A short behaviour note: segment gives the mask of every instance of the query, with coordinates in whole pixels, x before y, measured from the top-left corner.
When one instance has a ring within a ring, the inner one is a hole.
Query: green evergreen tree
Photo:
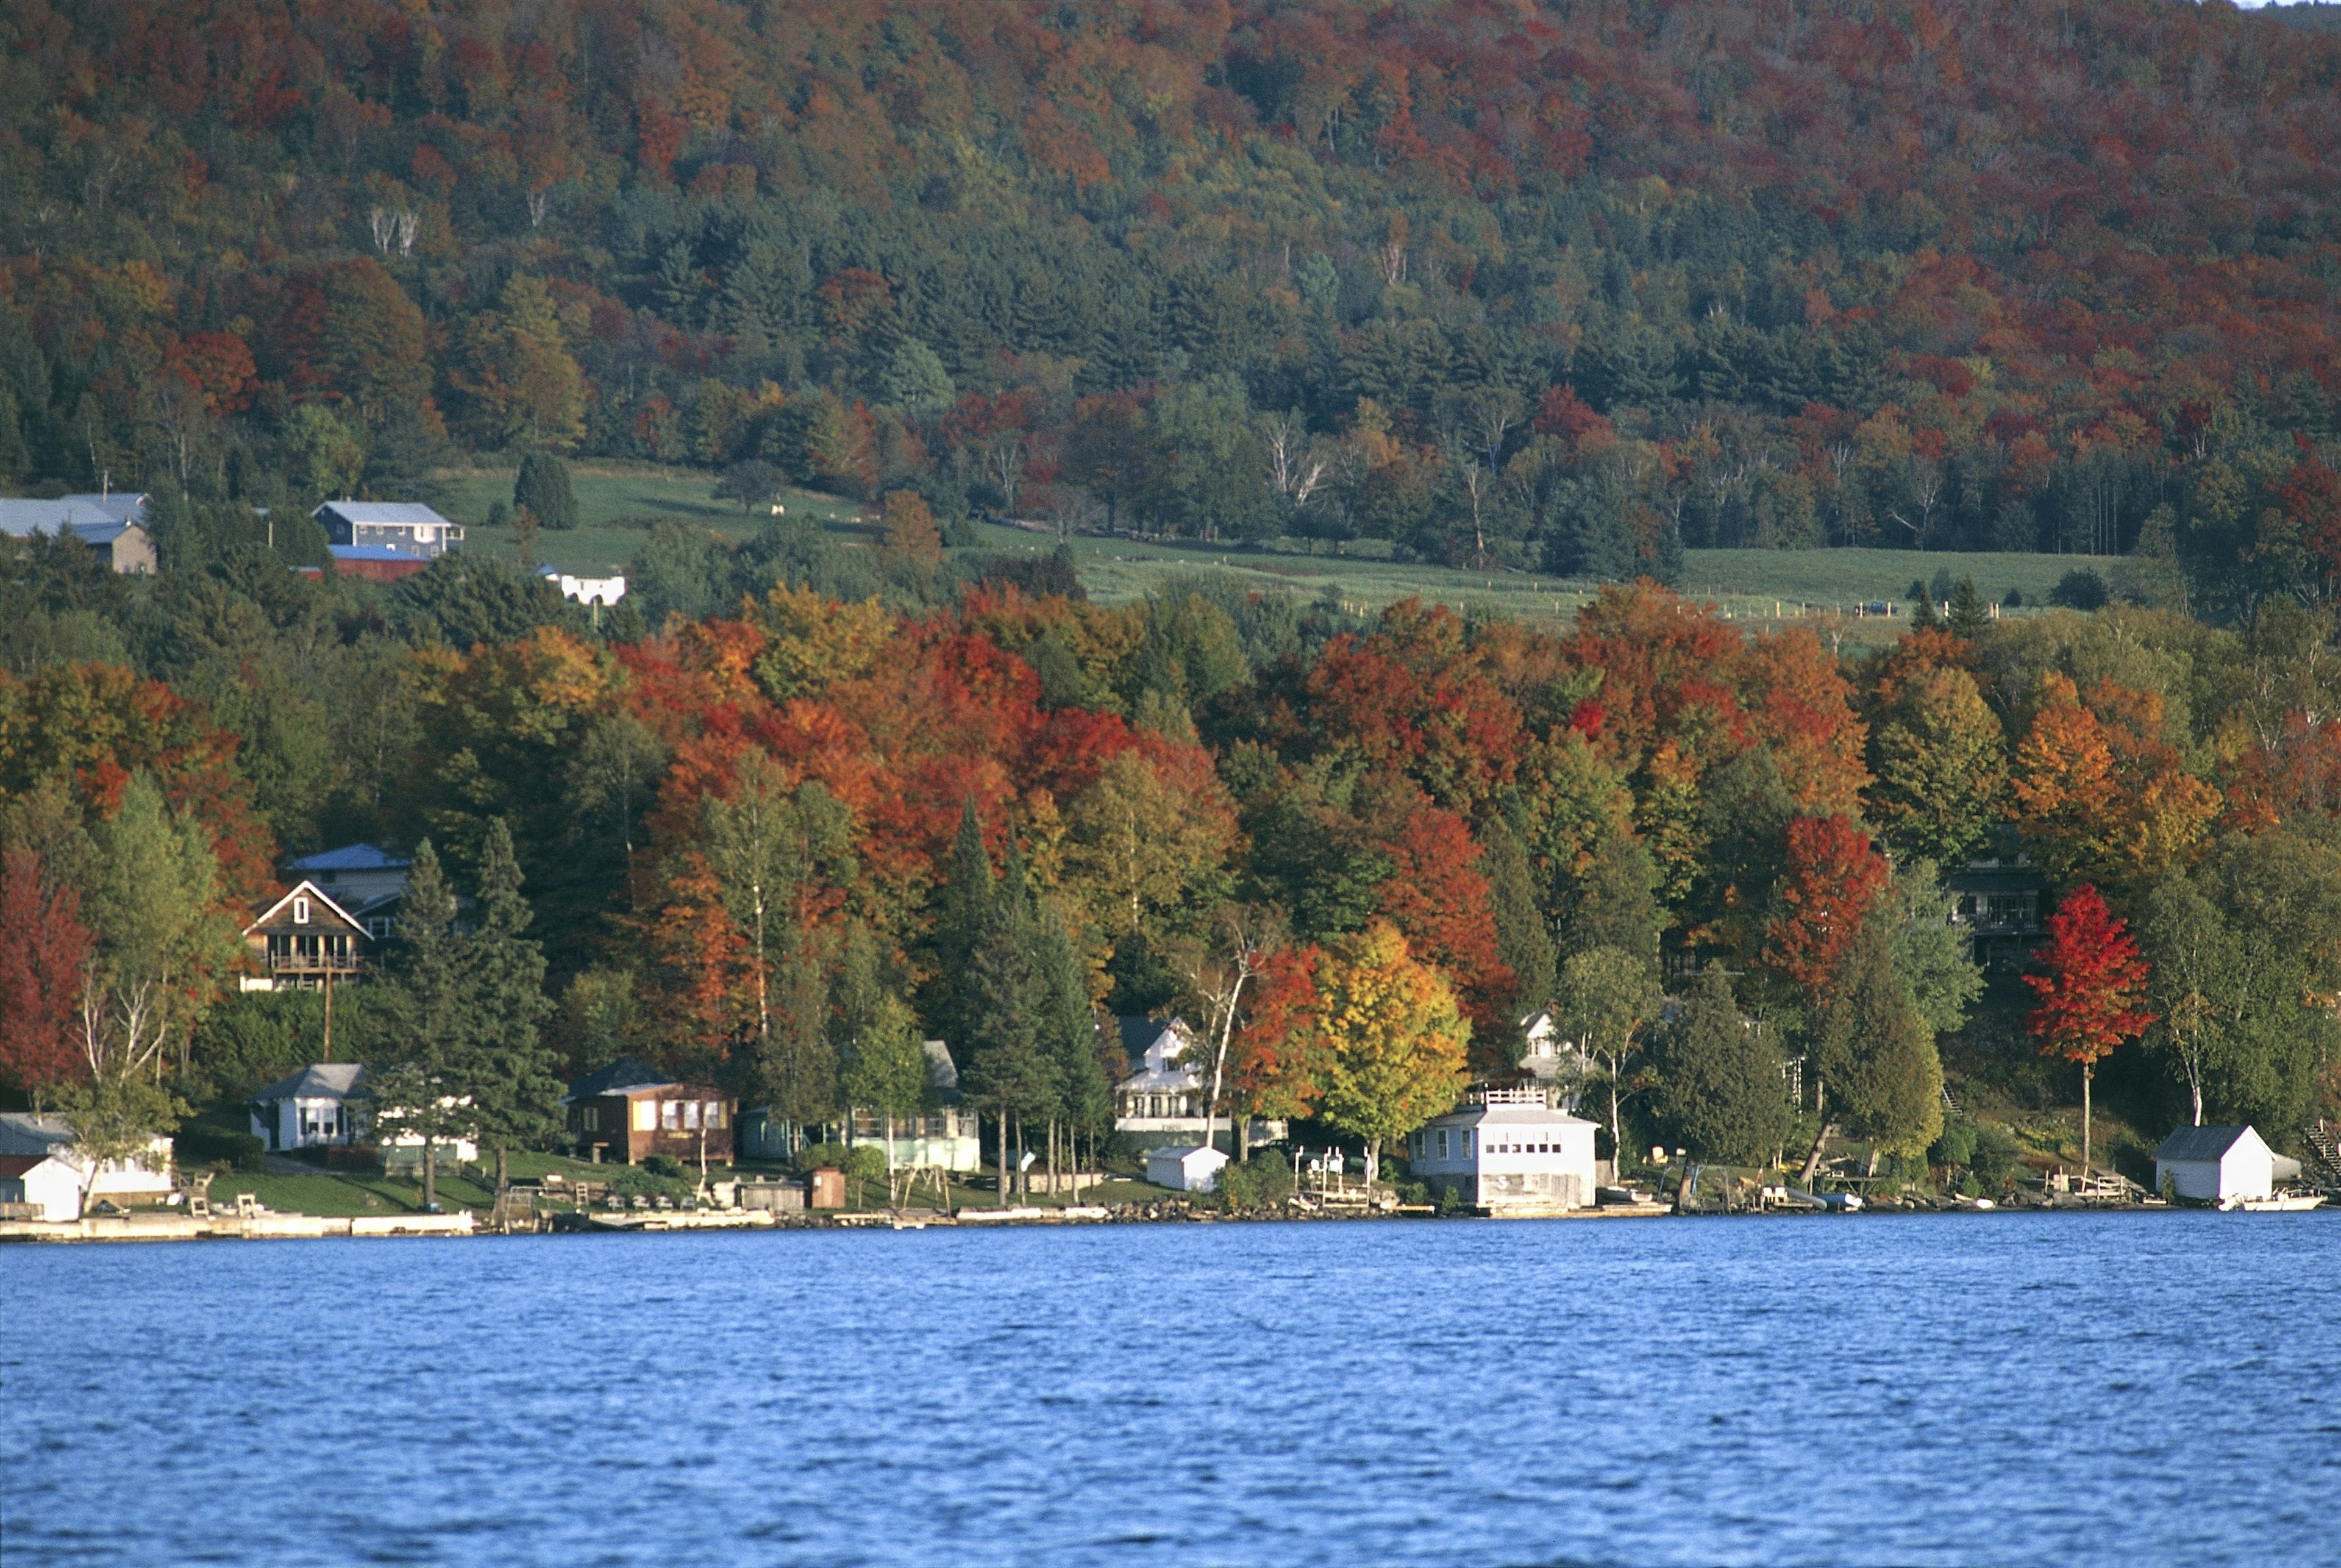
[[[965,1084],[970,1101],[997,1119],[1000,1201],[1007,1202],[1011,1177],[1011,1133],[1028,1115],[1045,1114],[1055,1095],[1053,1065],[1048,1047],[1048,986],[1038,962],[1038,924],[1023,876],[1021,857],[1012,852],[971,957],[961,994],[970,1049]]]
[[[930,1029],[943,1039],[955,1053],[962,1051],[968,1042],[967,1014],[961,1001],[973,953],[989,920],[994,897],[992,868],[972,796],[967,799],[935,906],[935,919],[929,944],[932,958],[931,978],[922,991],[921,1013]]]
[[[513,507],[530,511],[543,529],[564,530],[576,527],[580,520],[579,507],[573,494],[569,470],[564,460],[552,454],[533,453],[523,456],[513,490]]]
[[[1951,630],[1963,638],[1972,641],[1980,638],[1990,624],[1989,610],[1970,575],[1960,580],[1951,603],[1948,624]]]
[[[1888,921],[1873,917],[1850,946],[1822,1010],[1812,1059],[1824,1091],[1824,1109],[1833,1104],[1853,1129],[1872,1141],[1876,1152],[1914,1155],[1927,1148],[1941,1131],[1943,1079],[1933,1032],[1917,1008],[1909,984],[1896,965]]]
[[[1093,1140],[1111,1130],[1113,1118],[1112,1086],[1097,1055],[1097,1022],[1089,992],[1087,975],[1061,916],[1053,907],[1042,909],[1036,932],[1036,962],[1042,985],[1042,1041],[1050,1064],[1054,1101],[1050,1115],[1070,1136],[1086,1134]]]
[[[1657,1112],[1670,1138],[1698,1157],[1737,1164],[1766,1164],[1775,1158],[1789,1131],[1790,1111],[1779,1060],[1743,1019],[1725,972],[1712,965],[1699,980],[1685,1008],[1668,1033],[1660,1059]]]
[[[425,1205],[434,1203],[438,1144],[470,1134],[473,1124],[471,1108],[462,1104],[461,1073],[473,1044],[474,984],[467,948],[456,928],[457,903],[429,839],[416,848],[396,926],[402,942],[384,1003],[386,1040],[393,1042],[394,1055],[367,1077],[378,1137],[414,1134],[423,1139],[423,1171]]]
[[[462,1093],[469,1094],[479,1140],[498,1152],[500,1168],[510,1148],[542,1143],[560,1129],[558,1101],[563,1090],[556,1055],[541,1039],[539,1028],[553,1008],[543,991],[545,963],[541,944],[524,934],[532,921],[506,819],[491,819],[484,846],[477,924],[460,940],[470,948],[468,969],[473,987],[469,1048],[453,1074]]]
[[[1600,834],[1589,866],[1580,876],[1562,921],[1564,957],[1609,947],[1630,954],[1655,970],[1665,916],[1657,898],[1658,870],[1652,856],[1642,841],[1615,827]]]
[[[1499,958],[1515,975],[1514,988],[1507,1002],[1503,1046],[1516,1062],[1525,1042],[1516,1021],[1551,1002],[1558,977],[1558,957],[1551,934],[1537,901],[1530,863],[1518,836],[1500,817],[1495,817],[1482,832],[1482,868],[1489,882]]]

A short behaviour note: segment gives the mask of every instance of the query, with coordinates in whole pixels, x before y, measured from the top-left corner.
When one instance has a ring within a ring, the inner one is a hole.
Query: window
[[[661,1129],[669,1132],[680,1131],[682,1102],[660,1102]]]
[[[706,1102],[704,1107],[704,1125],[710,1130],[720,1130],[724,1126],[723,1113],[723,1103],[720,1101]]]
[[[657,1107],[654,1102],[645,1100],[633,1102],[633,1129],[638,1131],[648,1132],[657,1130]]]
[[[684,1130],[694,1131],[701,1130],[701,1106],[698,1101],[682,1103],[682,1125]]]
[[[599,1131],[599,1108],[588,1105],[582,1110],[582,1129],[589,1133]]]
[[[294,903],[294,920],[296,924],[306,924],[310,923],[311,915],[310,899],[304,897],[297,897]]]

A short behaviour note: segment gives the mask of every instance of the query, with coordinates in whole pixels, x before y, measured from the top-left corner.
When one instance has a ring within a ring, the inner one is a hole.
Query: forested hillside
[[[2219,5],[110,5],[0,4],[0,476],[14,490],[146,486],[160,573],[118,576],[73,538],[0,542],[0,1085],[156,1124],[313,1059],[323,1024],[311,994],[242,994],[240,931],[294,854],[365,840],[418,859],[416,907],[334,1016],[344,1052],[403,1072],[421,1108],[470,1101],[512,1142],[549,1136],[557,1077],[633,1053],[818,1124],[943,1036],[989,1121],[1111,1130],[1096,1015],[1181,1009],[1220,1029],[1227,1110],[1312,1117],[1369,1144],[1519,1059],[1524,1015],[1549,1004],[1594,1059],[1579,1088],[1617,1135],[1764,1162],[1835,1123],[1913,1166],[1987,1167],[1942,1119],[1946,1064],[1966,1105],[2069,1103],[2098,1055],[2137,1120],[2246,1116],[2279,1140],[2341,1107],[2341,475],[2336,475],[2341,42]],[[731,532],[648,515],[627,601],[593,614],[487,549],[458,550],[393,586],[336,575],[306,509],[321,495],[426,496],[454,459],[521,475],[474,530],[560,529],[577,510],[566,464],[594,455],[674,464],[742,509]],[[1230,541],[1304,534],[1459,564],[1611,579],[1560,624],[1259,591],[1198,571],[1114,605],[1087,596],[1067,551],[986,555],[956,529],[973,512]],[[1972,581],[1926,594],[1919,622],[1736,621],[1657,582],[1686,546],[1855,544],[2125,553],[2119,602],[2001,618]],[[2057,924],[2028,975],[1985,989],[1945,869],[2017,857]],[[844,494],[882,524],[871,540],[763,507],[788,484]]]
[[[332,493],[416,494],[449,451],[548,449],[725,467],[744,463],[855,494],[915,486],[946,520],[971,507],[1225,538],[1270,534],[1384,538],[1425,558],[1614,577],[1665,568],[1677,545],[1852,544],[2147,553],[2189,561],[2196,606],[2220,614],[2329,584],[2341,547],[2325,454],[2335,437],[2341,40],[2219,4],[1678,5],[577,5],[16,4],[0,19],[0,481],[52,487],[177,483],[204,497],[272,504]]]

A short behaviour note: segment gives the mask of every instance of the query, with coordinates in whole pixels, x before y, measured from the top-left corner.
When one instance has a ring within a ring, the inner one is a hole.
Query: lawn
[[[540,532],[536,547],[537,560],[579,575],[623,570],[640,551],[643,533],[661,517],[705,526],[735,539],[746,539],[768,516],[744,515],[737,504],[712,499],[715,476],[706,472],[640,464],[596,462],[572,465],[572,487],[579,504],[580,525],[573,530]],[[518,557],[518,538],[510,529],[481,527],[492,502],[511,500],[517,467],[445,469],[433,476],[446,489],[445,514],[467,525],[466,548],[507,559]],[[817,493],[790,489],[781,499],[792,515],[802,512],[827,524],[850,526],[862,513],[859,503]]]
[[[1113,604],[1141,597],[1175,575],[1196,571],[1226,572],[1248,590],[1289,592],[1311,600],[1329,594],[1356,612],[1370,614],[1409,596],[1565,626],[1597,586],[1539,574],[1467,571],[1389,559],[1387,544],[1368,542],[1345,547],[1291,539],[1249,546],[1077,536],[1068,542],[1086,589],[1098,601]],[[1822,549],[1807,551],[1698,550],[1687,552],[1682,589],[1733,617],[1760,624],[1803,619],[1823,624],[1847,642],[1882,642],[1901,633],[1908,587],[1916,578],[1972,576],[1987,600],[1997,602],[2015,587],[2036,608],[2065,573],[2087,565],[2107,574],[2114,558],[2000,553],[1924,553],[1882,549]],[[747,538],[764,520],[710,496],[714,476],[703,471],[613,461],[574,464],[570,472],[582,518],[577,529],[539,534],[538,560],[582,575],[623,570],[639,551],[644,531],[660,517],[702,525],[735,539]],[[472,527],[466,547],[508,559],[518,556],[518,540],[510,529],[480,527],[493,501],[509,500],[516,468],[443,470],[448,514]],[[858,543],[873,537],[865,504],[816,492],[791,489],[781,504]],[[983,523],[976,551],[1045,554],[1058,544],[1047,534]],[[1853,619],[1856,604],[1891,600],[1897,604],[1892,620]]]
[[[376,1172],[319,1169],[299,1173],[224,1171],[214,1180],[209,1195],[215,1208],[231,1209],[238,1193],[249,1193],[271,1211],[334,1217],[415,1212],[423,1206],[420,1177],[391,1176]],[[608,1181],[622,1193],[665,1194],[680,1200],[696,1189],[696,1171],[682,1178],[662,1178],[638,1167],[595,1164],[543,1154],[518,1151],[510,1157],[510,1173],[515,1180],[536,1178],[556,1172],[568,1177]],[[485,1213],[493,1203],[493,1156],[485,1164],[460,1168],[451,1162],[443,1164],[437,1174],[438,1200],[447,1212],[467,1208]],[[728,1179],[734,1172],[711,1166],[711,1180]]]

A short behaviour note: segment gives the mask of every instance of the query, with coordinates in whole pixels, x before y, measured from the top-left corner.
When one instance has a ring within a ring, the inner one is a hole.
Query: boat
[[[2267,1198],[2243,1198],[2230,1201],[2230,1207],[2255,1213],[2287,1213],[2312,1210],[2321,1205],[2325,1200],[2320,1193],[2276,1193]]]

